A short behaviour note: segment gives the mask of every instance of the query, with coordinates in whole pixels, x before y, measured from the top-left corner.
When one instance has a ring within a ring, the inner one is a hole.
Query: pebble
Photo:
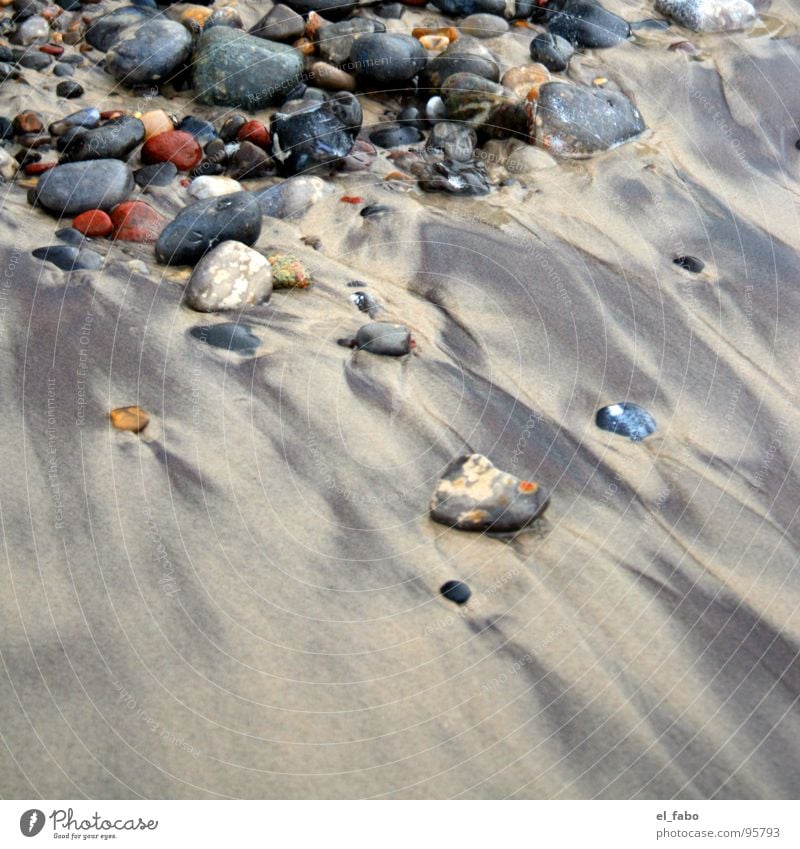
[[[12,138],[14,134],[13,124],[11,120],[4,116],[0,116],[0,140],[4,140]]]
[[[553,154],[564,157],[585,157],[597,152],[612,148],[636,137],[647,128],[639,112],[629,100],[620,92],[592,87],[551,82],[541,87],[534,117],[536,143]]]
[[[214,10],[203,28],[206,29],[222,26],[241,30],[244,26],[242,19],[237,10],[231,7],[226,7]]]
[[[558,0],[557,3],[549,3],[546,12],[546,25],[549,32],[554,35],[560,36],[576,47],[593,49],[613,47],[628,39],[631,33],[629,23],[622,18],[606,9],[594,0]]]
[[[461,530],[484,532],[514,532],[530,524],[545,511],[549,503],[549,493],[536,483],[520,479],[495,467],[487,457],[478,454],[459,457],[450,463],[436,486],[430,505],[431,518],[437,522]]]
[[[262,219],[261,211],[257,198],[248,191],[219,197],[198,201],[180,211],[176,217],[163,231],[156,244],[156,255],[160,263],[171,265],[194,265],[205,253],[216,245],[229,240],[239,241],[247,245],[253,245],[260,235]]]
[[[50,35],[50,27],[47,20],[38,15],[33,15],[18,26],[15,35],[15,39],[16,43],[27,46],[37,41],[46,41]]]
[[[75,71],[73,66],[64,62],[57,62],[53,68],[53,74],[58,77],[69,77],[73,76]]]
[[[195,327],[190,330],[190,336],[211,346],[229,351],[244,356],[254,356],[261,343],[261,339],[252,333],[249,325],[236,323],[224,323],[212,325]]]
[[[379,87],[409,83],[424,68],[428,60],[427,53],[417,39],[407,35],[387,33],[374,33],[365,35],[354,42],[349,58],[358,79],[370,85]]]
[[[326,90],[351,92],[356,90],[356,78],[340,68],[326,62],[316,62],[311,65],[308,74],[308,79],[320,87]]]
[[[656,431],[656,422],[647,410],[636,404],[628,402],[623,402],[610,405],[599,410],[596,415],[596,426],[603,430],[629,437],[632,441],[639,442]]]
[[[359,328],[355,340],[355,346],[358,350],[362,350],[375,354],[389,356],[402,356],[408,354],[411,348],[411,333],[405,326],[386,322],[371,322]]]
[[[72,227],[58,229],[55,234],[58,239],[68,244],[76,246],[81,246],[85,244],[84,234],[80,232]]]
[[[152,207],[140,200],[135,200],[122,203],[111,210],[110,217],[114,227],[113,236],[114,240],[142,243],[154,243],[167,224],[167,219]]]
[[[144,137],[144,126],[140,120],[131,116],[123,116],[112,120],[92,129],[83,129],[68,138],[66,134],[61,138],[67,140],[62,149],[62,162],[76,162],[90,160],[123,159],[136,147],[141,143]]]
[[[305,23],[302,16],[285,5],[277,4],[249,30],[250,34],[262,38],[280,42],[290,42],[302,36],[305,31]]]
[[[755,6],[746,0],[656,0],[655,7],[657,11],[684,27],[697,31],[713,32],[743,29],[756,20],[757,14]]]
[[[33,70],[41,71],[50,66],[53,62],[52,57],[44,53],[38,52],[29,52],[20,56],[17,61],[19,66],[25,68]]]
[[[18,170],[18,162],[2,147],[0,147],[0,176],[4,181],[9,182],[13,180]]]
[[[192,309],[203,312],[237,310],[267,302],[272,294],[272,268],[266,257],[239,241],[225,241],[206,254],[198,263],[193,271],[185,293],[185,301]]]
[[[304,59],[302,54],[290,47],[223,27],[214,27],[200,35],[193,59],[193,75],[196,97],[203,103],[246,108],[253,111],[281,102],[285,94],[297,83],[303,71]]]
[[[424,139],[423,133],[415,127],[410,125],[400,125],[402,126],[386,127],[372,132],[369,137],[371,142],[381,148],[387,149],[416,144]]]
[[[358,6],[358,0],[286,0],[285,4],[298,13],[302,15],[307,15],[311,12],[315,12],[321,15],[326,19],[338,21],[348,16]]]
[[[311,283],[311,277],[302,262],[291,254],[276,253],[269,256],[268,260],[272,269],[272,284],[274,289],[298,288],[303,289],[308,288]]]
[[[269,131],[261,121],[251,120],[242,125],[236,136],[237,140],[241,142],[249,142],[265,150],[269,149],[270,145],[270,138]]]
[[[75,270],[95,270],[101,267],[103,263],[103,256],[91,250],[70,245],[56,245],[34,249],[31,253],[34,257],[50,263],[56,266],[61,270],[69,272]]]
[[[114,409],[108,413],[112,425],[115,429],[129,431],[135,433],[139,433],[147,427],[150,419],[149,414],[139,406],[128,406]]]
[[[271,120],[272,154],[283,174],[292,175],[321,166],[337,166],[353,147],[361,122],[361,111],[356,98],[348,93],[342,93],[339,100],[332,99],[291,114],[275,113]],[[354,117],[350,114],[349,105],[340,100],[345,97],[349,97],[357,114],[357,121],[352,123]]]
[[[351,19],[322,27],[318,32],[318,45],[320,58],[325,62],[334,65],[343,65],[347,63],[353,46],[356,40],[365,34],[378,33],[383,33],[387,30],[383,22],[370,18],[356,17]]]
[[[210,198],[214,198],[243,191],[241,184],[237,181],[228,177],[220,176],[201,176],[193,179],[188,189],[188,194],[196,200],[201,200]]]
[[[253,192],[259,203],[262,214],[268,216],[280,219],[284,219],[303,215],[310,208],[330,191],[329,185],[319,177],[311,176],[299,176],[281,181],[275,185]]]
[[[351,300],[360,312],[368,313],[370,317],[374,317],[379,312],[380,308],[376,301],[370,293],[362,291],[358,291],[350,295]]]
[[[460,123],[448,122],[438,122],[433,128],[426,146],[429,150],[436,149],[442,150],[447,159],[458,162],[468,162],[472,159],[477,143],[477,134],[472,127]]]
[[[47,130],[51,136],[60,136],[67,132],[70,128],[77,127],[92,128],[97,126],[100,121],[100,113],[98,109],[91,107],[73,113],[58,121],[51,123]]]
[[[469,73],[461,73],[448,76],[442,87],[442,95],[444,100],[446,117],[475,126],[481,126],[493,123],[493,116],[498,109],[508,102],[504,89],[500,84]]]
[[[85,38],[86,42],[104,53],[117,41],[124,30],[134,26],[140,25],[154,16],[155,10],[131,6],[125,6],[114,10],[94,20],[86,31]]]
[[[687,255],[683,255],[676,257],[673,261],[674,263],[684,269],[692,273],[701,273],[705,267],[705,265],[703,261],[693,256]]]
[[[117,79],[131,85],[155,82],[163,83],[168,81],[170,77],[189,56],[192,45],[191,34],[178,22],[158,18],[146,22],[113,46],[107,53],[105,65],[106,70]]]
[[[174,164],[170,162],[166,162],[158,164],[145,166],[134,172],[134,179],[137,185],[143,188],[150,187],[164,187],[170,184],[174,179],[178,172]]]
[[[165,111],[160,109],[145,112],[139,117],[144,127],[144,139],[148,140],[154,136],[174,130],[174,125],[172,120]]]
[[[505,0],[432,0],[433,4],[446,15],[453,17],[466,17],[479,14],[487,14],[497,16],[503,16],[505,12]]]
[[[396,2],[383,2],[376,6],[374,10],[376,14],[385,19],[389,19],[398,20],[402,18],[405,13],[405,7],[402,3]]]
[[[412,170],[415,175],[422,190],[428,192],[444,192],[450,194],[465,196],[480,196],[489,194],[490,186],[483,163],[479,162],[460,162],[448,159],[443,160],[424,161],[416,164]]]
[[[12,123],[13,130],[15,135],[19,135],[31,133],[39,133],[43,131],[44,125],[42,120],[38,113],[31,111],[25,111],[15,116]]]
[[[74,99],[84,95],[84,88],[77,82],[73,80],[64,80],[57,85],[56,90],[56,96],[68,99]]]
[[[535,36],[530,45],[530,55],[534,61],[543,65],[552,72],[562,72],[566,70],[574,53],[574,48],[570,42],[560,36],[545,32]]]
[[[179,171],[188,171],[201,161],[203,153],[201,147],[191,134],[177,130],[172,130],[153,136],[145,142],[140,153],[143,164],[149,165],[167,162],[172,162]]]
[[[274,163],[270,156],[261,148],[248,141],[243,141],[231,158],[228,167],[228,172],[232,178],[237,180],[257,178],[274,174]]]
[[[131,171],[126,164],[115,159],[96,160],[75,162],[59,165],[45,172],[39,179],[37,185],[29,194],[29,200],[40,204],[52,212],[64,215],[74,216],[87,210],[96,209],[109,210],[126,199],[133,189],[134,183]]]
[[[218,138],[214,125],[208,121],[192,116],[186,116],[181,121],[177,128],[178,130],[189,133],[202,145],[204,145]],[[172,130],[172,127],[167,128]]]
[[[486,46],[476,39],[465,36],[449,46],[444,52],[430,61],[424,75],[424,85],[434,89],[440,89],[445,80],[454,74],[467,73],[483,78],[496,83],[500,78],[500,68],[496,58]]]
[[[104,238],[110,236],[114,226],[110,217],[104,210],[94,209],[82,213],[75,218],[72,223],[73,228],[83,235],[89,237],[95,237]]]
[[[469,587],[466,583],[454,580],[449,580],[440,587],[440,593],[450,601],[460,605],[466,603],[471,596],[471,591]]]
[[[542,85],[550,81],[551,77],[550,73],[544,65],[538,63],[533,65],[519,66],[511,68],[502,76],[501,84],[515,93],[520,99],[535,99],[538,95],[539,90]]]
[[[509,25],[505,18],[495,15],[483,13],[479,13],[470,15],[462,21],[459,27],[461,33],[478,38],[486,39],[498,37],[508,32]]]

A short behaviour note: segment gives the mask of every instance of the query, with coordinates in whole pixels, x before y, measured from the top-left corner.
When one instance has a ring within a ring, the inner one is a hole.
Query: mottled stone
[[[166,82],[190,55],[192,41],[189,32],[177,22],[159,18],[147,22],[128,34],[108,51],[105,64],[106,70],[117,79],[131,85],[155,82]]]
[[[657,426],[655,421],[648,411],[635,403],[623,402],[610,405],[599,410],[596,415],[596,425],[601,429],[628,437],[633,441],[640,441],[655,432]]]
[[[318,177],[310,176],[299,176],[281,181],[276,185],[252,192],[257,198],[263,215],[281,219],[289,218],[303,215],[309,208],[329,192],[330,188],[326,182]]]
[[[495,467],[488,458],[478,453],[455,459],[446,469],[434,492],[430,505],[431,518],[435,521],[453,528],[470,531],[515,532],[528,525],[543,513],[549,504],[549,493],[536,483],[520,479]]]
[[[227,241],[220,244],[202,258],[194,269],[185,293],[185,302],[194,310],[208,312],[236,310],[267,302],[272,294],[272,267],[265,257],[248,246],[236,241]]]
[[[551,71],[562,72],[566,70],[574,53],[574,49],[571,43],[560,36],[547,32],[537,35],[530,43],[530,55],[534,61],[543,65]]]
[[[745,0],[656,0],[655,7],[658,12],[668,17],[680,25],[693,30],[711,32],[736,30],[745,28],[757,19],[757,12],[753,5]]]
[[[274,289],[290,289],[297,288],[304,289],[309,287],[311,283],[311,276],[302,262],[291,254],[274,253],[269,255],[268,260],[272,268],[272,281]]]

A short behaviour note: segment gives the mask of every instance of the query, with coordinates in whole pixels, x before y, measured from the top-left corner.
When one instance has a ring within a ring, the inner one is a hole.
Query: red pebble
[[[359,204],[364,203],[364,199],[360,197],[356,196],[343,196],[339,199],[343,202],[351,204]]]
[[[39,47],[39,51],[50,55],[61,56],[64,52],[64,48],[60,46],[52,44],[47,44]]]
[[[54,167],[59,163],[53,162],[38,162],[36,163],[30,163],[24,166],[24,173],[29,176],[37,176]]]
[[[202,158],[202,149],[193,136],[189,133],[177,130],[157,134],[145,142],[141,152],[141,159],[146,164],[154,164],[170,161],[180,170],[189,170],[199,163]]]
[[[130,201],[119,204],[112,210],[110,219],[113,224],[113,236],[115,240],[145,243],[155,242],[168,222],[166,218],[150,206],[142,201]]]
[[[107,237],[113,232],[113,224],[111,219],[107,213],[98,209],[84,211],[73,220],[72,225],[74,228],[88,237]]]
[[[268,130],[262,122],[256,120],[252,120],[245,123],[240,129],[237,134],[237,140],[241,142],[248,141],[265,150],[270,146],[270,135]]]

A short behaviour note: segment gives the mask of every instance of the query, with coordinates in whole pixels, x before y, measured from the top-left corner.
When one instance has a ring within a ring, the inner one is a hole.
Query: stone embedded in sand
[[[608,406],[599,410],[596,415],[596,425],[603,430],[629,437],[633,441],[640,441],[655,432],[657,426],[655,421],[648,411],[635,403],[622,402]]]
[[[450,601],[460,605],[466,603],[471,596],[471,591],[468,585],[463,582],[453,580],[449,580],[440,587],[440,593]]]
[[[384,127],[371,133],[369,137],[371,142],[381,148],[388,149],[409,145],[417,144],[424,139],[423,133],[415,127],[410,125]]]
[[[542,12],[546,26],[551,34],[561,36],[576,47],[593,49],[613,47],[630,37],[630,27],[627,21],[606,9],[595,0],[553,0]]]
[[[328,62],[314,62],[308,72],[308,82],[318,87],[330,91],[356,91],[356,77]]]
[[[538,63],[529,65],[513,67],[506,71],[501,80],[502,85],[513,92],[518,97],[522,99],[535,99],[542,85],[550,81],[551,77],[550,73],[544,65]]]
[[[224,27],[214,27],[200,35],[193,58],[193,76],[197,99],[206,104],[242,107],[254,111],[282,101],[283,97],[299,81],[304,65],[303,55],[293,48]]]
[[[102,159],[62,164],[47,171],[39,178],[37,186],[29,192],[29,201],[40,204],[51,212],[72,216],[91,209],[109,210],[126,199],[133,189],[134,183],[131,171],[125,163],[115,159]]]
[[[134,172],[134,179],[137,185],[143,188],[150,187],[164,187],[170,184],[178,173],[178,171],[174,164],[169,162],[145,166]]]
[[[249,325],[229,322],[220,324],[194,327],[190,331],[191,336],[208,345],[245,356],[254,356],[262,341],[259,337],[252,333]]]
[[[272,272],[272,285],[274,289],[299,288],[308,288],[311,283],[311,276],[301,261],[290,254],[276,253],[268,256]]]
[[[682,26],[697,31],[713,32],[743,29],[756,20],[757,14],[754,5],[746,0],[656,0],[655,6],[656,10]]]
[[[431,518],[438,522],[460,530],[506,532],[516,531],[528,525],[544,512],[549,503],[549,493],[536,483],[520,479],[497,468],[483,455],[473,454],[455,459],[446,469],[434,492],[430,505]]]
[[[13,130],[14,134],[18,136],[24,134],[39,133],[43,131],[44,125],[42,120],[38,113],[31,111],[25,111],[16,115],[12,123]]]
[[[237,181],[228,177],[220,176],[201,176],[193,179],[188,189],[188,194],[196,200],[200,200],[219,197],[243,191],[241,184]]]
[[[193,272],[185,292],[185,301],[192,309],[203,312],[210,312],[234,310],[267,302],[272,294],[272,267],[265,257],[248,246],[236,241],[228,241],[222,243],[205,255],[198,263]]]
[[[305,23],[302,16],[285,5],[277,4],[249,30],[250,34],[261,38],[279,42],[290,42],[302,36],[305,31]]]
[[[201,161],[203,153],[202,149],[193,136],[185,131],[171,130],[151,137],[143,146],[141,152],[141,159],[144,164],[155,164],[169,161],[173,163],[178,170],[186,171],[191,169]]]
[[[431,132],[426,145],[426,150],[441,150],[447,160],[466,163],[472,159],[477,143],[477,133],[471,126],[456,122],[440,122],[435,124]]]
[[[117,241],[127,241],[141,243],[151,243],[156,241],[167,223],[167,219],[152,207],[140,200],[135,200],[120,204],[111,211],[110,217],[114,227],[113,239]]]
[[[73,227],[83,235],[91,238],[96,237],[103,238],[109,236],[113,230],[113,224],[108,214],[102,210],[94,209],[82,213],[73,220]]]
[[[593,153],[610,149],[634,138],[645,130],[646,126],[640,113],[625,95],[615,91],[579,85],[571,85],[559,82],[551,82],[541,86],[533,119],[536,144],[557,156],[577,158],[589,156]]]
[[[427,64],[428,58],[427,53],[418,40],[408,35],[389,33],[374,33],[364,35],[353,43],[349,57],[353,72],[357,75],[358,79],[370,85],[379,87],[404,85],[414,78]]]
[[[18,168],[18,163],[16,159],[2,147],[0,147],[0,178],[4,181],[12,181],[16,175]]]
[[[63,271],[84,270],[94,270],[100,268],[103,263],[103,256],[91,250],[70,245],[54,245],[35,249],[31,252],[34,257],[53,264]]]
[[[188,57],[191,50],[192,41],[190,33],[179,22],[159,18],[148,21],[133,31],[124,33],[125,37],[108,51],[105,64],[106,70],[117,79],[131,85],[153,82],[166,83]]]
[[[238,148],[229,159],[228,172],[231,178],[238,180],[251,179],[275,175],[275,164],[269,154],[260,147],[248,141],[244,141],[239,144]]]
[[[72,99],[80,97],[84,94],[84,88],[77,82],[73,80],[64,80],[57,85],[56,90],[56,96],[66,99]]]
[[[144,125],[140,120],[131,116],[124,116],[111,120],[93,129],[81,129],[72,134],[65,134],[61,137],[63,141],[61,158],[63,162],[73,162],[103,159],[124,159],[144,139]]]
[[[386,322],[372,322],[362,326],[358,331],[355,340],[355,346],[358,350],[362,350],[375,354],[387,356],[402,356],[408,354],[411,348],[411,333],[405,326]]]
[[[478,14],[486,14],[502,16],[505,11],[505,0],[432,0],[434,6],[447,15],[453,17],[466,17]]]
[[[698,273],[702,272],[705,266],[702,260],[690,255],[677,256],[673,261],[674,263],[684,269],[692,273]]]
[[[529,49],[531,57],[534,61],[543,65],[549,70],[555,72],[562,72],[566,70],[575,51],[571,43],[560,36],[545,32],[536,36],[532,41]]]
[[[509,25],[505,18],[497,15],[482,13],[476,13],[469,16],[461,22],[459,29],[463,34],[474,37],[484,39],[499,37],[508,32]]]
[[[129,406],[113,409],[108,414],[112,424],[115,429],[129,431],[135,433],[141,432],[149,423],[149,414],[139,406]]]
[[[209,250],[218,244],[229,240],[242,242],[247,245],[253,245],[260,235],[262,220],[261,210],[257,199],[252,193],[243,192],[199,201],[183,209],[161,234],[156,244],[156,255],[160,263],[175,265],[193,265]]]
[[[330,187],[322,178],[311,176],[298,176],[284,180],[277,184],[266,188],[257,190],[253,193],[257,198],[263,215],[281,219],[289,218],[302,215],[330,191]]]

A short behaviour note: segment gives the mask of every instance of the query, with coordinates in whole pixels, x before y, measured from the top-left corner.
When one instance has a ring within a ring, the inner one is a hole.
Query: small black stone
[[[254,356],[261,343],[261,339],[252,333],[249,325],[233,323],[223,323],[214,325],[196,326],[190,330],[191,336],[211,346],[237,353],[243,356]]]
[[[372,132],[369,137],[371,142],[381,148],[388,149],[415,144],[423,140],[424,136],[416,127],[409,125],[388,127]]]
[[[145,166],[134,172],[134,179],[137,185],[143,188],[148,186],[157,187],[163,187],[169,185],[178,173],[176,166],[171,161]]]
[[[55,234],[56,237],[67,244],[75,246],[80,246],[84,243],[85,239],[84,235],[79,231],[71,227],[68,227],[57,230]]]
[[[641,406],[630,402],[622,402],[608,406],[599,410],[596,415],[596,425],[601,429],[628,437],[634,442],[638,442],[655,432],[657,425],[651,414]]]
[[[70,77],[74,75],[74,66],[63,62],[57,62],[53,68],[53,75],[60,77]]]
[[[204,145],[217,138],[216,130],[210,122],[191,116],[186,116],[180,123],[177,129],[189,133],[197,140],[199,144]]]
[[[53,62],[52,57],[47,54],[39,52],[28,52],[18,59],[19,66],[27,69],[40,71],[50,66]]]
[[[692,273],[701,273],[706,265],[698,258],[688,255],[683,255],[673,259],[673,263]]]
[[[443,584],[440,589],[440,593],[449,600],[459,605],[464,604],[468,601],[471,596],[471,591],[469,587],[466,583],[454,580],[450,580]]]
[[[368,205],[362,208],[360,215],[364,218],[380,217],[391,212],[391,208],[383,204],[376,203]]]
[[[100,268],[103,263],[103,257],[95,252],[90,250],[71,245],[54,245],[35,249],[31,252],[34,257],[53,264],[63,271],[84,270],[92,270]]]
[[[84,93],[84,89],[80,84],[73,80],[64,80],[57,85],[56,90],[57,96],[68,99],[73,99],[82,96]]]
[[[9,139],[13,137],[14,133],[12,121],[6,117],[0,117],[0,140]]]

